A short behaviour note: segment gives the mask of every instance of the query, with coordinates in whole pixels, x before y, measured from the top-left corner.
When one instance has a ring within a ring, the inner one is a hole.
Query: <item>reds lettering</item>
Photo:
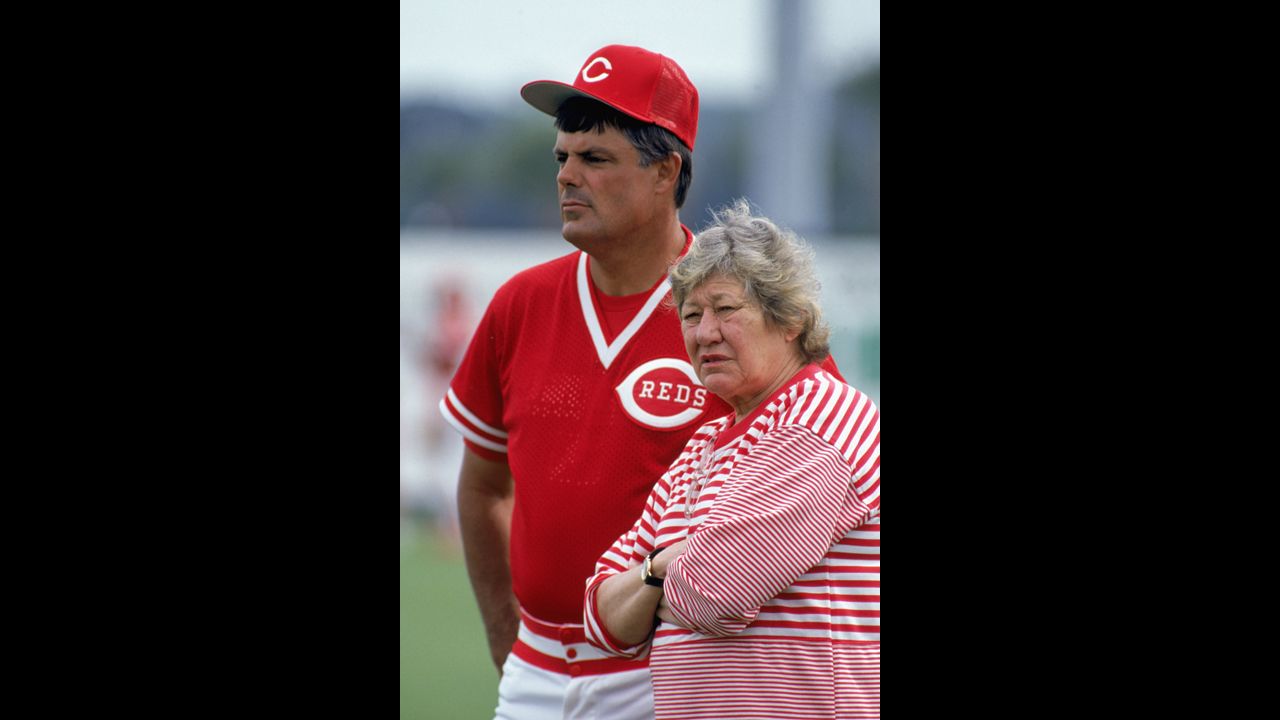
[[[675,384],[668,382],[657,382],[658,392],[656,398],[662,400],[673,400],[678,403],[689,405],[696,408],[702,408],[705,404],[706,389],[700,387],[695,389],[685,384]],[[636,398],[654,398],[655,381],[644,380],[640,391]],[[669,391],[674,387],[676,391],[674,398],[670,396]],[[693,402],[689,403],[692,397]]]
[[[674,358],[658,358],[644,363],[632,370],[615,390],[619,401],[628,416],[642,426],[656,430],[672,430],[687,426],[700,418],[706,407],[707,393],[688,362]]]

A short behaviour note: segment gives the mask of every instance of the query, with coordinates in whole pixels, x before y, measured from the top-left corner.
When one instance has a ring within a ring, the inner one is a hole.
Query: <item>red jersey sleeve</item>
[[[489,460],[506,461],[508,435],[503,425],[502,360],[505,342],[502,319],[505,311],[504,293],[500,291],[489,305],[474,334],[462,360],[439,407],[445,419],[462,435],[470,449]]]

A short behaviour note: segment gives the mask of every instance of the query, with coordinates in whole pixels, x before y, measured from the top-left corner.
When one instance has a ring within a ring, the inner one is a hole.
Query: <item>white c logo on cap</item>
[[[594,59],[582,70],[582,79],[586,82],[597,82],[609,77],[609,71],[613,70],[611,64],[605,57],[601,56]],[[602,63],[606,71],[594,76],[589,75],[589,71],[598,63]]]

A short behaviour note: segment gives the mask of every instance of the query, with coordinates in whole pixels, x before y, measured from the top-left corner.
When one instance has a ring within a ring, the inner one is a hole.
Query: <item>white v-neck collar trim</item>
[[[615,338],[612,344],[606,343],[600,322],[592,300],[587,264],[588,255],[580,250],[577,272],[578,295],[586,324],[599,358],[604,368],[608,369],[627,343],[639,330],[652,314],[657,306],[670,290],[670,281],[665,278],[653,291],[645,303],[625,329]]]

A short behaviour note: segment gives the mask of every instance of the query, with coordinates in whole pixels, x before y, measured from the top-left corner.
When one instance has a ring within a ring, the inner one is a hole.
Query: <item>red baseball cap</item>
[[[529,82],[520,90],[523,99],[538,110],[554,116],[563,102],[572,97],[586,97],[602,102],[627,115],[669,130],[692,150],[697,130],[699,101],[697,90],[677,63],[669,58],[639,47],[620,45],[609,45],[593,53],[582,66],[572,85],[550,80]]]

